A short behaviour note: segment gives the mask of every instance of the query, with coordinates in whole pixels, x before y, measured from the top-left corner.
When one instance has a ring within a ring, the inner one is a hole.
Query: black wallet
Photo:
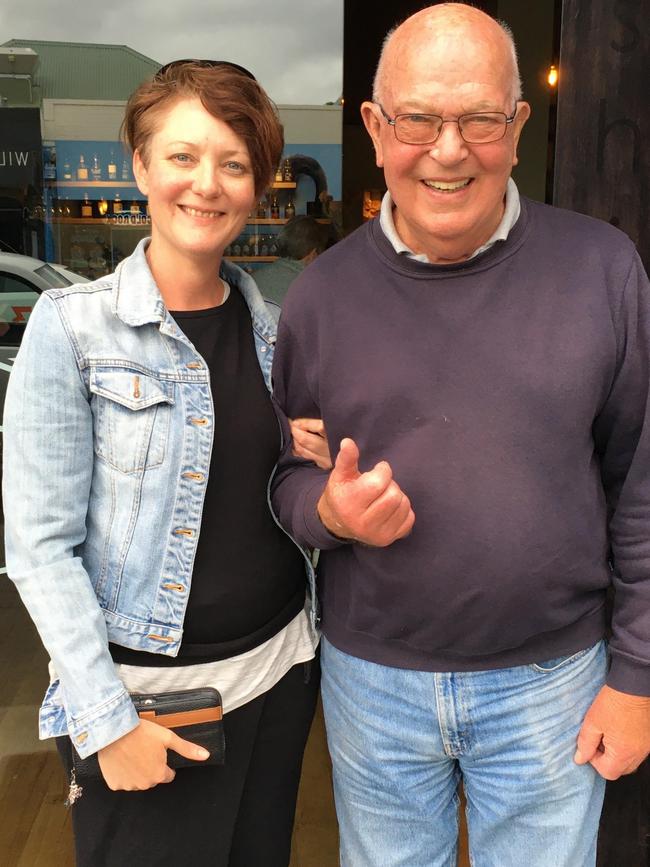
[[[165,693],[131,694],[131,698],[140,718],[151,721],[171,729],[181,737],[207,749],[211,755],[205,761],[195,761],[184,757],[170,749],[167,754],[167,764],[172,768],[198,767],[202,765],[223,765],[225,761],[225,741],[223,725],[223,713],[221,697],[216,689],[207,687]],[[76,782],[102,777],[96,752],[83,760],[73,749],[73,765]]]

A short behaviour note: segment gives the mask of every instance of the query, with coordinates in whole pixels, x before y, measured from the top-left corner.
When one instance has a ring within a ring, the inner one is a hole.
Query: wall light
[[[548,84],[550,87],[554,87],[557,85],[559,76],[558,71],[555,65],[551,65],[548,70],[547,79]]]

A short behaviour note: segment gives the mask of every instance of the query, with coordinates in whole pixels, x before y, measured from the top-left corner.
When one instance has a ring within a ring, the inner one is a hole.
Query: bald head
[[[408,66],[412,58],[440,47],[441,51],[451,43],[464,46],[468,57],[476,55],[473,47],[479,47],[490,61],[498,63],[503,72],[509,99],[513,102],[520,99],[522,94],[515,44],[511,31],[505,24],[498,22],[478,9],[461,3],[443,3],[423,9],[389,32],[384,41],[374,81],[373,100],[382,104],[390,100],[391,81],[395,72]]]

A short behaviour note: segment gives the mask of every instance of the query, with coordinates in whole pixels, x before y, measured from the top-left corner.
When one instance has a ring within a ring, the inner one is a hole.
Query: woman
[[[249,72],[226,62],[177,61],[138,88],[127,105],[124,127],[138,185],[149,201],[153,233],[108,278],[46,293],[34,309],[11,377],[5,408],[4,484],[8,567],[51,657],[51,683],[40,712],[40,737],[58,736],[64,765],[96,753],[104,780],[86,783],[72,810],[78,865],[107,865],[287,865],[302,754],[318,689],[313,574],[308,558],[276,524],[268,508],[267,485],[281,447],[280,429],[268,393],[276,324],[249,275],[222,259],[224,248],[239,234],[253,205],[267,187],[282,152],[282,131],[273,105]],[[167,764],[168,748],[200,763],[207,753],[161,726],[138,718],[128,693],[167,692],[210,685],[222,692],[227,763],[172,771]],[[326,461],[316,424],[298,422],[304,456]],[[305,568],[312,584],[305,611]]]

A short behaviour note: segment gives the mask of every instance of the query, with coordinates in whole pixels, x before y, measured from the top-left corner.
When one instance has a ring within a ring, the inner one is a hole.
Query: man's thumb
[[[359,454],[358,448],[353,440],[349,438],[344,438],[340,444],[340,448],[330,478],[335,482],[351,481],[357,479],[360,475],[358,466]]]
[[[602,732],[585,720],[578,735],[577,742],[577,748],[574,757],[574,761],[578,764],[585,764],[591,761],[598,751],[602,740]]]

